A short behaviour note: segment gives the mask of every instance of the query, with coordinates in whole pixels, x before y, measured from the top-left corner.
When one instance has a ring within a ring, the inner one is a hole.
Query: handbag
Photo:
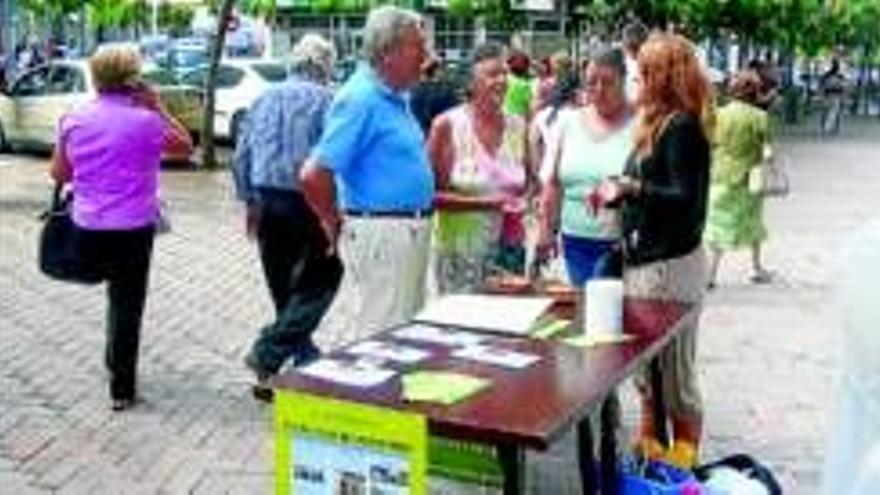
[[[751,169],[748,174],[748,190],[753,194],[769,197],[782,197],[788,195],[790,187],[788,176],[779,165],[769,147],[765,147],[763,162],[757,167]]]
[[[97,267],[91,265],[83,254],[80,239],[80,230],[71,219],[70,206],[72,199],[72,192],[63,193],[63,186],[60,182],[55,184],[49,209],[40,216],[44,223],[40,234],[38,258],[40,272],[55,280],[90,285],[99,283],[104,279]]]

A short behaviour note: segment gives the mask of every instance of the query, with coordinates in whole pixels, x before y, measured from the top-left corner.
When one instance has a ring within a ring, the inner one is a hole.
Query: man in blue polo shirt
[[[363,31],[365,61],[338,92],[326,117],[323,134],[301,172],[302,188],[307,200],[317,215],[333,249],[338,247],[347,271],[345,285],[352,288],[345,301],[353,306],[352,321],[359,336],[408,320],[422,307],[430,236],[430,218],[434,195],[434,181],[426,153],[423,134],[410,109],[408,90],[420,80],[420,69],[427,55],[421,17],[413,11],[393,6],[385,6],[371,10]]]

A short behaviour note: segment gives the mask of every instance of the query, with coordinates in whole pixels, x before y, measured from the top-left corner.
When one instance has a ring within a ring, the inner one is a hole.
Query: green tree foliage
[[[194,11],[190,7],[183,5],[176,5],[164,3],[160,5],[158,16],[158,22],[160,26],[167,27],[170,32],[177,34],[182,34],[186,32],[189,27],[194,16]]]

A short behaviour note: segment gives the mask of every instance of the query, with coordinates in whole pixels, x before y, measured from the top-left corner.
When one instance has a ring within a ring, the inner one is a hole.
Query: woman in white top
[[[503,113],[503,105],[507,84],[507,72],[504,48],[496,43],[486,43],[475,50],[472,62],[472,77],[469,100],[439,116],[433,124],[428,143],[428,152],[434,168],[436,184],[435,274],[439,293],[470,292],[480,287],[492,272],[523,273],[525,262],[523,217],[526,203],[527,161],[526,127],[523,118]]]
[[[555,164],[542,190],[538,248],[539,257],[547,258],[555,250],[557,233],[561,233],[562,247],[570,282],[578,287],[598,275],[620,235],[620,228],[616,210],[598,207],[597,188],[607,177],[621,174],[634,145],[634,110],[626,100],[624,92],[625,70],[624,57],[621,49],[605,49],[598,51],[590,60],[584,71],[585,106],[565,112],[561,117],[558,142],[555,151]]]

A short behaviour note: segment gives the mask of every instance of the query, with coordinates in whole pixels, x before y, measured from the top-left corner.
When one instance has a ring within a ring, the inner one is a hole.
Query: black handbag
[[[40,216],[44,223],[40,236],[38,258],[40,271],[49,277],[61,281],[90,285],[100,283],[103,279],[100,271],[89,263],[87,258],[83,255],[80,237],[80,231],[74,223],[70,214],[70,206],[72,199],[72,192],[63,193],[63,184],[57,183],[54,189],[49,209]]]

